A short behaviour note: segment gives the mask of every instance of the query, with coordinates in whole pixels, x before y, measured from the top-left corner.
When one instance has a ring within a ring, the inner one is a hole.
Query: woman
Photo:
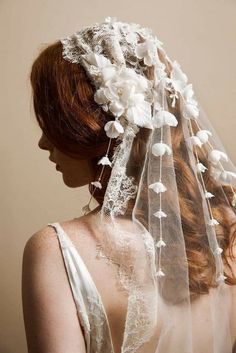
[[[31,79],[35,114],[42,132],[38,147],[49,152],[49,159],[54,162],[66,185],[73,188],[89,184],[91,197],[83,216],[67,221],[51,223],[34,234],[27,242],[24,250],[22,287],[24,318],[29,353],[65,352],[142,352],[175,353],[182,352],[227,353],[236,351],[236,276],[235,243],[236,227],[235,204],[235,168],[229,159],[209,122],[193,96],[192,86],[176,61],[171,62],[159,41],[150,30],[137,25],[120,22],[113,18],[106,18],[104,22],[84,29],[45,48],[32,64]],[[92,196],[99,204],[94,210],[89,209]]]

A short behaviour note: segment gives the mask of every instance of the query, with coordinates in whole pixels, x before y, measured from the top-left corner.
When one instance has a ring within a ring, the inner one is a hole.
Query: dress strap
[[[59,223],[56,222],[47,224],[54,228],[58,237],[70,285],[77,309],[78,314],[85,333],[86,346],[87,352],[106,353],[104,352],[114,353],[114,349],[112,339],[110,327],[105,308],[98,290],[89,271],[77,249],[67,234]]]
[[[86,346],[86,351],[90,353],[90,324],[85,301],[84,298],[85,293],[84,288],[84,283],[82,273],[79,277],[78,275],[72,259],[70,250],[74,248],[74,246],[70,239],[64,231],[60,224],[57,222],[53,223],[48,223],[47,226],[52,226],[55,230],[58,239],[62,254],[63,260],[67,274],[72,294],[76,307],[79,320],[84,331],[84,335]]]

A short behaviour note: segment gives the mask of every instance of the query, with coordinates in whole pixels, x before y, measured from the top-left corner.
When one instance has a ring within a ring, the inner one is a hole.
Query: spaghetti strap
[[[55,222],[56,223],[48,223],[48,226],[52,226],[55,230],[58,238],[70,286],[76,307],[79,319],[84,330],[84,334],[86,345],[86,352],[89,353],[109,353],[114,353],[114,348],[113,346],[111,332],[107,315],[101,297],[89,271],[78,251],[72,241],[59,223]]]

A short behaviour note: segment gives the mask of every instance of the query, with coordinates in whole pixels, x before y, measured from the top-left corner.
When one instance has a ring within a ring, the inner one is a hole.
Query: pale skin
[[[72,295],[56,235],[53,227],[47,226],[31,236],[27,242],[24,249],[22,269],[22,296],[24,319],[28,349],[28,353],[85,353],[86,351],[82,328],[77,317],[76,308]],[[71,238],[84,260],[103,298],[103,302],[109,318],[115,349],[121,345],[126,309],[126,298],[121,299],[120,294],[115,289],[115,282],[110,280],[109,287],[104,279],[105,275],[112,277],[109,268],[103,264],[93,264],[91,259],[95,257],[95,245],[93,239],[88,235],[86,238],[87,226],[89,222],[89,214],[81,217],[67,221],[60,222],[64,229]],[[93,170],[88,160],[77,160],[70,157],[61,152],[42,134],[38,144],[40,148],[50,153],[49,159],[59,165],[64,183],[68,186],[74,188],[89,184],[93,179]],[[109,292],[113,292],[112,297]],[[82,234],[80,238],[80,229]],[[101,270],[103,274],[101,279]]]

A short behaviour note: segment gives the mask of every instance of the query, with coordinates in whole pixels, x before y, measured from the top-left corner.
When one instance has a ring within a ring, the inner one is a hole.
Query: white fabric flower
[[[102,184],[98,181],[93,181],[95,182],[91,182],[91,184],[100,189],[102,188]]]
[[[221,274],[217,277],[217,281],[221,283],[224,282],[224,281],[227,277],[222,274]]]
[[[97,64],[101,71],[101,76],[100,78],[102,82],[99,88],[94,95],[94,99],[98,104],[107,105],[112,114],[117,117],[125,116],[128,121],[142,127],[153,129],[152,120],[151,103],[145,100],[146,92],[149,88],[150,84],[146,78],[140,74],[138,74],[132,69],[125,67],[118,67],[114,65],[108,60],[105,57],[105,60],[98,58],[100,57],[96,54],[90,58],[93,64]]]
[[[207,198],[211,198],[215,196],[213,194],[209,192],[205,192],[205,197]]]
[[[158,277],[162,277],[165,276],[164,272],[160,269],[156,272],[156,276]]]
[[[102,157],[100,160],[99,160],[97,164],[107,165],[111,166],[112,163],[111,162],[107,156]]]
[[[211,220],[207,223],[211,226],[217,225],[220,223],[215,219],[214,218],[210,219]]]
[[[202,143],[206,143],[208,140],[210,135],[211,137],[212,135],[212,133],[208,130],[199,130],[196,134],[196,135],[200,140]]]
[[[184,114],[183,112],[184,117],[188,119],[189,118],[193,117],[194,118],[198,118],[199,114],[199,110],[196,104],[192,102],[187,102],[187,104],[185,104],[184,109]]]
[[[165,153],[169,155],[173,152],[172,151],[171,147],[164,143],[160,143],[162,142],[158,143],[155,143],[152,147],[152,154],[156,156],[161,156],[165,154]]]
[[[165,185],[161,182],[156,182],[151,184],[150,183],[149,188],[154,190],[156,193],[165,192],[167,189]]]
[[[197,171],[199,172],[203,172],[201,173],[205,172],[205,170],[209,169],[200,162],[198,163],[197,164]]]
[[[224,184],[230,184],[236,181],[236,173],[230,171],[218,169],[219,168],[212,168],[211,173],[215,180]]]
[[[174,84],[175,89],[182,93],[182,92],[186,87],[187,81],[188,83],[188,78],[186,74],[181,70],[181,67],[179,63],[175,60],[174,59],[170,76],[173,81],[173,86]]]
[[[216,254],[221,254],[223,251],[223,249],[219,247],[217,247],[214,252]]]
[[[161,110],[156,113],[153,118],[153,126],[157,128],[159,128],[163,126],[163,125],[176,126],[178,125],[178,121],[175,116],[175,115],[167,111],[163,110]]]
[[[166,246],[166,244],[161,238],[156,244],[157,247],[159,248],[163,246]]]
[[[202,146],[202,142],[201,141],[197,136],[194,135],[190,137],[190,141],[191,141],[193,145],[196,145],[200,147]]]
[[[228,156],[223,152],[219,150],[213,149],[213,151],[212,149],[208,155],[208,159],[212,164],[216,165],[221,159],[225,161],[228,161]]]
[[[167,217],[167,214],[161,210],[160,210],[154,213],[155,218],[156,217],[160,219],[160,218]]]
[[[144,42],[140,43],[136,46],[135,51],[136,56],[140,59],[143,59],[145,65],[150,66],[154,65],[157,61],[157,48],[155,44],[152,40],[148,39],[147,38]]]
[[[120,122],[116,121],[110,121],[105,124],[104,129],[106,131],[106,135],[110,138],[116,138],[122,133],[124,133],[124,129]]]

